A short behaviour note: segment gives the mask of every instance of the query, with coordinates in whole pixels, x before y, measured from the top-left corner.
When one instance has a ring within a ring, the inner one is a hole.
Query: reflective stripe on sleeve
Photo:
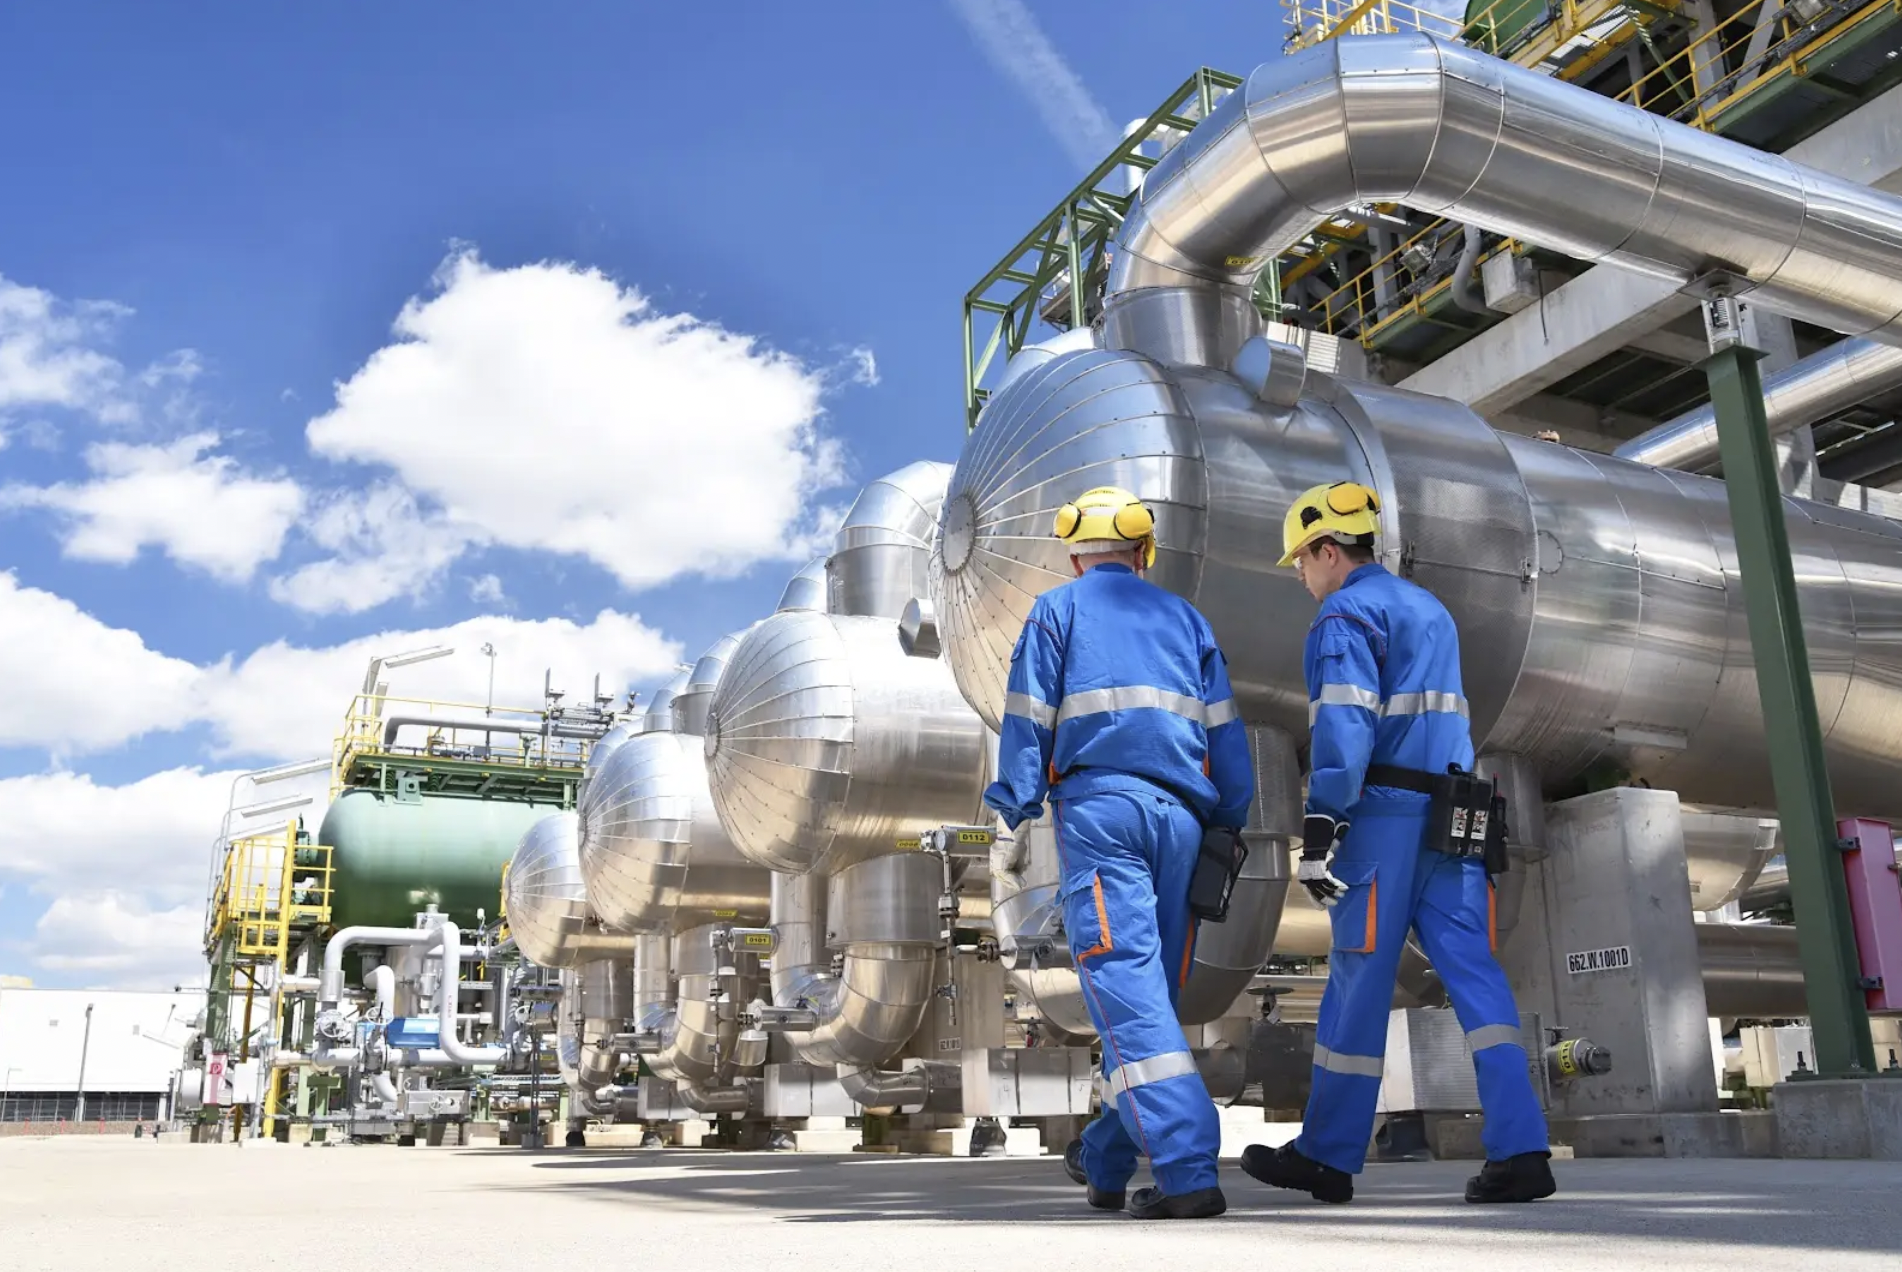
[[[1207,704],[1205,711],[1205,726],[1210,729],[1239,720],[1240,716],[1233,699],[1229,698],[1219,702]]]
[[[1465,1036],[1470,1050],[1475,1053],[1489,1048],[1507,1044],[1523,1046],[1524,1040],[1521,1029],[1515,1025],[1487,1025],[1468,1031]]]
[[[1377,691],[1350,684],[1326,684],[1321,687],[1320,694],[1310,702],[1310,720],[1311,726],[1318,716],[1319,709],[1324,706],[1357,706],[1376,714],[1380,714],[1382,703]]]
[[[1005,714],[1019,716],[1047,729],[1053,729],[1059,715],[1055,708],[1027,694],[1013,692],[1006,695]]]

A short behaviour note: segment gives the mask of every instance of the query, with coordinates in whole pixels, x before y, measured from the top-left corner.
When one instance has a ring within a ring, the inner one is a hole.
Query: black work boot
[[[1193,1219],[1219,1216],[1226,1212],[1226,1198],[1219,1187],[1211,1187],[1173,1196],[1164,1194],[1157,1187],[1145,1187],[1136,1191],[1130,1199],[1129,1212],[1136,1219]]]
[[[1552,1196],[1556,1191],[1556,1183],[1549,1164],[1550,1153],[1541,1151],[1519,1154],[1500,1161],[1487,1160],[1479,1174],[1468,1180],[1465,1191],[1465,1201],[1477,1204],[1528,1202]]]
[[[1064,1155],[1064,1167],[1067,1175],[1076,1183],[1085,1187],[1087,1203],[1093,1208],[1109,1211],[1121,1211],[1125,1205],[1125,1193],[1121,1190],[1112,1191],[1099,1189],[1089,1183],[1082,1161],[1083,1144],[1080,1139],[1071,1142],[1066,1148]]]
[[[1300,1152],[1291,1143],[1273,1150],[1263,1145],[1252,1145],[1243,1150],[1240,1161],[1242,1170],[1256,1180],[1274,1187],[1307,1192],[1316,1200],[1332,1204],[1342,1204],[1351,1201],[1353,1194],[1353,1177],[1347,1173],[1313,1160]]]

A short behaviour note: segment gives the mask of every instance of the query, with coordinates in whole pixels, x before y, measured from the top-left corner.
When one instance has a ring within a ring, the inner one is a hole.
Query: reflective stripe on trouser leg
[[[1063,859],[1065,931],[1073,952],[1090,952],[1077,960],[1086,1006],[1102,1040],[1106,1068],[1113,1079],[1122,1069],[1148,1080],[1129,1083],[1115,1102],[1119,1126],[1089,1127],[1084,1135],[1086,1168],[1097,1187],[1121,1187],[1129,1174],[1114,1157],[1118,1139],[1132,1140],[1149,1159],[1158,1187],[1172,1195],[1214,1186],[1220,1130],[1215,1108],[1191,1061],[1185,1073],[1168,1073],[1189,1050],[1172,1005],[1172,984],[1160,937],[1165,930],[1180,939],[1187,930],[1187,875],[1201,834],[1191,814],[1162,799],[1112,792],[1060,802],[1055,820]],[[1151,862],[1171,858],[1171,868],[1152,875]],[[1100,883],[1104,907],[1097,911],[1095,885]],[[1099,930],[1106,919],[1109,939]]]
[[[1104,1074],[1099,1083],[1099,1093],[1106,1102],[1120,1097],[1132,1088],[1167,1079],[1199,1073],[1192,1052],[1185,1050],[1152,1057],[1145,1060],[1128,1061]]]
[[[1432,868],[1425,881],[1414,921],[1422,946],[1441,979],[1473,1052],[1479,1097],[1485,1117],[1481,1139],[1489,1160],[1548,1149],[1546,1122],[1531,1081],[1518,1013],[1508,981],[1490,948],[1487,907],[1490,890],[1481,862],[1433,855]]]
[[[1425,821],[1423,814],[1400,817],[1366,817],[1355,823],[1339,857],[1359,879],[1329,915],[1336,936],[1329,957],[1329,978],[1320,1011],[1312,1090],[1296,1149],[1310,1158],[1351,1174],[1362,1170],[1375,1116],[1394,985],[1407,934],[1413,875]],[[1371,952],[1360,952],[1367,946],[1365,891],[1371,887],[1379,892]],[[1367,879],[1367,863],[1373,863],[1375,875]]]

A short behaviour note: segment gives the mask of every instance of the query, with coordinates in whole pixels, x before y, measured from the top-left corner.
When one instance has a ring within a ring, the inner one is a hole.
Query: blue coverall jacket
[[[1189,603],[1143,580],[1126,566],[1103,564],[1036,600],[1013,655],[1000,740],[999,775],[984,797],[1013,829],[1041,815],[1049,798],[1062,862],[1063,919],[1090,1013],[1103,1042],[1103,1115],[1084,1133],[1084,1166],[1094,1186],[1122,1190],[1140,1154],[1148,1156],[1158,1185],[1169,1196],[1215,1186],[1220,1124],[1175,1015],[1175,1000],[1193,965],[1195,926],[1187,907],[1188,886],[1204,826],[1243,827],[1253,795],[1253,770],[1222,657],[1206,621]]]
[[[1321,606],[1307,637],[1304,659],[1312,728],[1307,810],[1350,827],[1330,869],[1348,888],[1331,912],[1333,935],[1329,980],[1320,1011],[1311,1098],[1297,1148],[1311,1158],[1354,1174],[1362,1168],[1376,1110],[1393,988],[1409,929],[1416,931],[1453,1004],[1473,1053],[1486,1123],[1483,1139],[1490,1159],[1547,1149],[1546,1126],[1530,1080],[1514,997],[1492,950],[1493,889],[1480,859],[1449,856],[1428,843],[1427,795],[1366,784],[1368,766],[1383,764],[1443,775],[1450,764],[1469,771],[1474,758],[1455,623],[1436,597],[1375,563],[1359,566]]]

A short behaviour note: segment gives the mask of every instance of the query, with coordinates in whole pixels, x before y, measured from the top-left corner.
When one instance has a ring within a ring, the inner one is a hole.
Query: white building
[[[174,1074],[180,1068],[182,1051],[204,1009],[205,991],[148,992],[0,987],[0,1122],[46,1122],[75,1119],[117,1121],[152,1120],[165,1116]]]

